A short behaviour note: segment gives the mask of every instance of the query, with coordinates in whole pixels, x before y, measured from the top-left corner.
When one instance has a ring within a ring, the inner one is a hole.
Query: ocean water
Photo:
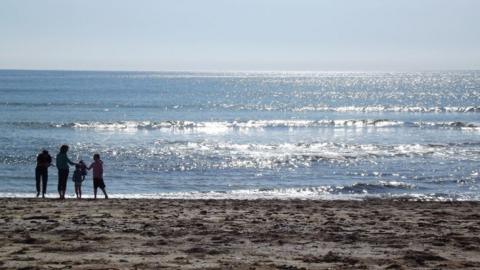
[[[108,192],[114,197],[180,198],[246,198],[355,199],[369,197],[405,197],[436,200],[480,200],[480,71],[391,73],[371,72],[234,72],[230,73],[27,71],[0,70],[0,196],[33,196],[35,189],[34,171],[36,154],[45,147],[54,157],[63,143],[70,146],[69,157],[74,160],[82,159],[90,163],[94,153],[100,153],[105,165],[105,180]],[[56,197],[57,168],[51,168],[47,196]],[[90,194],[92,186],[91,175],[87,175],[83,193]],[[73,183],[69,181],[67,193],[73,194]]]

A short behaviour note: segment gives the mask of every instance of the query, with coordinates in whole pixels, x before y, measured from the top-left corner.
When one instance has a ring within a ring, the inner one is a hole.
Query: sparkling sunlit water
[[[34,192],[35,155],[44,147],[55,156],[60,145],[65,143],[71,145],[70,158],[90,161],[93,153],[100,153],[105,163],[105,179],[109,193],[124,197],[160,197],[269,198],[273,197],[332,198],[375,196],[408,196],[443,199],[479,199],[480,139],[480,72],[377,73],[220,73],[9,71],[0,71],[0,128],[0,195],[29,196]],[[51,168],[48,193],[54,197],[57,180],[56,168]],[[87,191],[92,187],[89,174],[85,187]],[[67,189],[73,194],[72,181]]]

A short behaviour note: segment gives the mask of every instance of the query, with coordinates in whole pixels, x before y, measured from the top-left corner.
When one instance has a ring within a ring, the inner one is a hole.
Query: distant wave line
[[[159,109],[167,111],[190,110],[216,110],[221,109],[237,111],[279,111],[302,112],[336,112],[340,113],[347,112],[357,112],[361,113],[378,112],[413,113],[480,113],[480,106],[436,106],[432,107],[424,106],[408,106],[386,105],[356,106],[340,106],[336,107],[328,106],[317,106],[313,105],[295,106],[287,104],[283,105],[255,104],[211,104],[207,105],[195,104],[125,104],[103,103],[81,102],[1,102],[0,106],[13,107],[65,107],[80,106],[92,108],[96,108],[100,110],[111,110],[117,108],[132,108]]]
[[[280,119],[278,120],[213,121],[184,121],[178,120],[156,121],[118,121],[72,122],[66,123],[44,122],[4,122],[3,125],[21,128],[64,128],[81,129],[104,130],[116,131],[129,130],[158,130],[162,129],[177,130],[221,131],[235,130],[240,129],[267,129],[290,128],[326,128],[330,127],[339,128],[436,128],[480,130],[480,123],[473,123],[458,121],[412,121],[414,122],[383,119],[354,119],[322,120],[296,120]]]

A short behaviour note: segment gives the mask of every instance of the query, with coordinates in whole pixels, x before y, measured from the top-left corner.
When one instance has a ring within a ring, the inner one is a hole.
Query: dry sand
[[[211,200],[129,200],[125,199],[93,200],[16,199],[2,198],[0,202],[0,269],[136,269],[377,269],[480,269],[480,202],[416,202],[385,200],[345,201],[256,200],[251,201]]]

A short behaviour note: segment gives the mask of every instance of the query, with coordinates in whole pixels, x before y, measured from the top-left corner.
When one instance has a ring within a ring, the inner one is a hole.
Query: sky
[[[124,0],[0,0],[0,69],[63,69],[80,70],[233,71],[237,70],[314,71],[360,71],[431,70],[480,69],[480,1],[474,0],[329,0]]]

